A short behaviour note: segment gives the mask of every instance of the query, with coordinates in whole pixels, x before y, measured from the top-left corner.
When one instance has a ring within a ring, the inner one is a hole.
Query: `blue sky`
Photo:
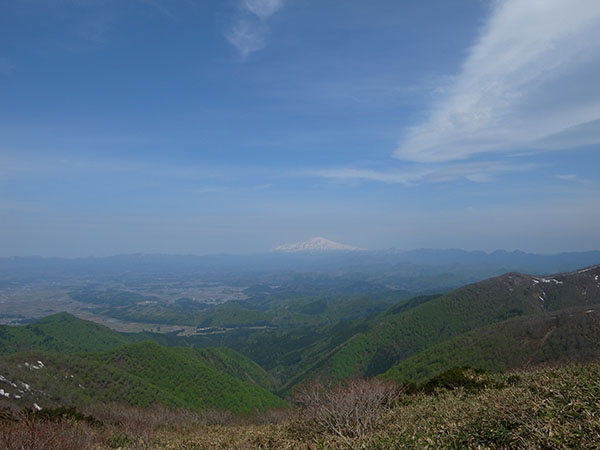
[[[414,248],[519,249],[543,253],[600,248],[600,3],[595,0],[445,0],[414,2],[346,0],[178,0],[71,0],[55,1],[11,0],[0,3],[0,255],[82,256],[127,253],[248,253],[318,236],[366,248]]]

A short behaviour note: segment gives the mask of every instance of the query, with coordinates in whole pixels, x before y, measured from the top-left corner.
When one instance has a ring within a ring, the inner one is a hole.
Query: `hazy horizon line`
[[[403,249],[395,247],[386,247],[388,248],[345,250],[315,250],[293,251],[275,251],[271,249],[257,252],[236,253],[226,252],[200,253],[175,253],[153,252],[141,252],[119,253],[101,256],[99,255],[71,256],[30,254],[24,255],[0,255],[0,259],[34,258],[45,259],[67,259],[71,260],[84,259],[98,259],[120,257],[144,256],[187,257],[207,257],[222,256],[241,257],[271,255],[305,255],[309,254],[326,255],[358,253],[377,253],[394,251],[400,253],[407,253],[421,251],[459,251],[467,253],[481,253],[487,255],[491,255],[495,253],[505,253],[509,254],[520,253],[528,255],[549,256],[568,254],[579,254],[600,252],[600,249],[582,250],[569,250],[556,252],[544,253],[532,252],[519,249],[508,250],[500,248],[488,251],[480,249],[467,249],[456,247],[439,248],[433,247],[420,247],[409,249]]]

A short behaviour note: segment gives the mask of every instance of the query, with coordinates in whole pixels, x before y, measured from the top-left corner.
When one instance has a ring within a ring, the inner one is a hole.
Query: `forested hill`
[[[449,348],[434,346],[474,330],[519,317],[564,317],[557,313],[566,308],[583,307],[585,312],[587,308],[600,303],[600,266],[594,266],[578,271],[547,276],[539,276],[511,273],[469,285],[409,308],[403,308],[401,303],[371,320],[368,329],[351,337],[328,357],[320,361],[300,378],[295,380],[288,388],[303,380],[318,377],[341,379],[357,376],[373,376],[382,374],[393,366],[428,349],[427,366],[431,366],[430,359],[443,358],[435,349],[444,352]],[[519,340],[518,336],[523,330],[516,331],[521,323],[526,327],[529,322],[525,318],[522,322],[507,324],[503,329],[504,335],[499,331],[495,337],[507,344]],[[476,363],[482,359],[477,352],[467,353],[456,361],[464,363]],[[556,319],[555,323],[570,327],[574,332],[578,329],[578,325]],[[486,365],[492,368],[509,367],[513,364],[499,363]],[[412,375],[421,369],[411,365]],[[585,322],[585,328],[594,327],[594,323]],[[575,347],[568,347],[563,352],[576,351]],[[539,326],[548,323],[546,319],[540,319]],[[505,334],[512,330],[518,335]]]
[[[230,349],[224,348],[167,348],[153,342],[130,343],[127,337],[106,327],[65,314],[56,314],[26,326],[0,328],[0,348],[5,356],[0,357],[0,386],[3,390],[0,405],[31,407],[34,403],[46,407],[66,404],[80,406],[96,402],[117,401],[137,405],[160,403],[171,406],[182,406],[197,410],[208,408],[245,412],[283,406],[285,402],[269,391],[275,384],[274,378],[251,360]]]
[[[0,327],[0,388],[4,389],[1,403],[25,406],[35,403],[47,405],[69,404],[80,405],[114,400],[139,405],[157,403],[194,409],[215,408],[241,412],[282,406],[286,403],[272,392],[287,396],[300,385],[315,378],[331,380],[378,376],[399,381],[423,381],[451,367],[467,365],[497,371],[540,365],[599,359],[600,325],[600,265],[576,271],[547,276],[510,273],[465,286],[443,295],[422,296],[398,301],[388,309],[366,317],[333,320],[329,323],[289,323],[282,327],[230,330],[208,335],[186,336],[155,334],[126,335],[68,314],[56,314],[25,326]]]
[[[98,402],[120,402],[143,406],[158,403],[173,407],[185,407],[193,410],[216,409],[247,413],[252,411],[285,406],[284,401],[258,384],[268,382],[269,375],[237,353],[215,349],[210,352],[183,348],[165,348],[151,341],[123,346],[109,352],[66,354],[38,352],[20,353],[2,357],[0,363],[4,396],[0,403],[30,408],[33,403],[46,407],[65,405],[81,407]]]
[[[107,327],[85,320],[80,319],[68,313],[59,313],[38,320],[34,323],[23,326],[10,326],[0,325],[0,355],[31,350],[41,350],[53,352],[68,353],[87,351],[100,351],[112,349],[129,342],[125,336]]]

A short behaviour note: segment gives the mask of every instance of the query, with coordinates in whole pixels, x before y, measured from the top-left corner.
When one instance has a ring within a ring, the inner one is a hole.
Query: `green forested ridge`
[[[242,327],[236,327],[221,333],[191,336],[176,336],[172,334],[145,333],[138,335],[129,335],[130,339],[135,340],[143,338],[154,340],[164,345],[176,346],[181,345],[203,347],[225,346],[233,349],[252,359],[275,376],[279,384],[283,384],[312,368],[353,335],[366,329],[371,317],[377,317],[377,312],[381,310],[382,305],[390,305],[365,297],[330,300],[310,300],[296,299],[288,304],[290,309],[301,308],[313,308],[315,303],[321,305],[327,303],[327,311],[335,311],[330,316],[326,313],[310,316],[292,311],[288,313],[278,312],[283,318],[287,318],[288,322],[277,326],[271,325],[262,329],[250,329]],[[406,301],[407,307],[412,307],[413,301]]]
[[[34,387],[56,399],[78,404],[99,400],[119,400],[142,405],[157,402],[196,409],[221,408],[240,411],[281,405],[283,401],[268,391],[289,393],[302,383],[313,378],[344,379],[355,376],[381,376],[402,381],[423,380],[451,367],[466,365],[497,371],[549,363],[590,360],[599,357],[600,327],[594,305],[600,304],[600,266],[571,273],[542,277],[512,273],[467,286],[443,295],[423,296],[397,302],[384,311],[378,311],[383,302],[392,303],[390,298],[374,301],[367,296],[338,298],[329,296],[287,299],[275,313],[281,322],[259,329],[238,327],[212,334],[185,336],[151,333],[123,334],[67,314],[53,315],[27,326],[0,327],[0,351],[4,354],[33,350],[31,355],[16,354],[2,359],[3,376],[27,375],[35,380]],[[235,313],[241,309],[262,313],[274,312],[260,309],[276,300],[270,298],[261,304],[236,302],[223,305],[221,312]],[[24,367],[22,357],[34,358],[34,354],[47,364],[42,370]],[[333,314],[327,321],[328,310]]]
[[[423,351],[396,364],[382,375],[383,378],[399,381],[422,381],[452,367],[467,366],[501,372],[516,368],[524,368],[549,362],[554,364],[600,359],[600,310],[590,310],[586,307],[570,308],[549,314],[526,316],[511,319],[474,330],[430,347]]]
[[[369,323],[367,319],[361,320],[344,320],[331,324],[288,327],[272,327],[261,329],[253,329],[241,328],[229,330],[225,333],[218,333],[206,335],[186,336],[178,336],[172,333],[168,334],[151,333],[147,332],[128,335],[131,341],[152,340],[166,346],[188,346],[196,348],[226,347],[231,348],[251,359],[274,376],[278,385],[284,384],[312,367],[355,334],[366,329]]]
[[[128,342],[128,339],[121,334],[107,327],[88,321],[80,319],[68,313],[59,313],[41,319],[31,324],[23,326],[8,326],[0,325],[0,354],[6,354],[23,351],[38,350],[66,353],[85,351],[102,351],[115,348]]]
[[[358,375],[376,375],[386,370],[397,361],[404,359],[419,351],[453,336],[461,334],[473,328],[525,313],[533,313],[538,304],[528,299],[523,302],[521,298],[512,298],[508,301],[499,294],[495,285],[474,284],[403,311],[393,314],[386,314],[381,320],[374,322],[368,330],[352,337],[325,363],[319,372],[340,379]]]
[[[263,383],[270,378],[249,361],[244,361],[242,355],[236,355],[242,362],[233,364],[234,352],[220,349],[197,352],[193,349],[179,348],[166,348],[152,342],[142,342],[123,346],[107,352],[66,354],[36,352],[15,354],[3,357],[0,364],[5,379],[23,381],[30,385],[40,404],[52,403],[74,405],[83,405],[100,401],[119,401],[142,406],[157,403],[173,406],[181,406],[196,410],[207,408],[246,412],[284,406],[285,402],[261,386],[235,377],[233,373],[246,378],[256,378]],[[219,361],[217,367],[208,364],[210,359]],[[26,392],[23,401],[31,401]],[[43,366],[36,362],[42,360]],[[245,373],[246,368],[252,369]]]
[[[384,372],[394,365],[432,346],[472,330],[520,316],[544,314],[565,308],[600,303],[600,284],[598,278],[600,266],[581,271],[544,278],[512,273],[466,286],[408,309],[403,309],[402,304],[392,307],[387,313],[372,320],[367,330],[353,336],[314,370],[308,373],[307,378],[317,376],[340,379],[356,376],[374,376]]]

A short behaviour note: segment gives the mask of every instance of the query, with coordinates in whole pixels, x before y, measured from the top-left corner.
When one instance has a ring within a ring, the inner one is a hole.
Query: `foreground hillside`
[[[123,346],[107,352],[64,354],[41,352],[18,353],[0,358],[0,386],[3,390],[0,399],[0,406],[30,407],[34,404],[44,408],[66,405],[82,407],[99,402],[119,402],[127,404],[145,406],[157,403],[173,407],[183,407],[193,410],[215,409],[244,412],[285,406],[285,402],[268,390],[274,381],[267,373],[253,362],[229,349],[209,349],[165,348],[151,341]]]
[[[422,449],[458,448],[477,449],[510,449],[517,448],[540,449],[595,449],[600,441],[600,364],[588,364],[501,375],[494,375],[468,370],[455,371],[451,376],[438,377],[413,393],[378,383],[357,383],[353,389],[331,390],[313,390],[312,401],[307,401],[286,415],[264,415],[255,417],[254,423],[244,423],[232,416],[161,409],[139,409],[97,405],[91,406],[82,414],[68,410],[22,415],[0,414],[0,446],[7,449],[42,448],[46,450],[127,449],[294,449],[370,449],[393,448]],[[348,404],[359,412],[348,414]],[[43,448],[37,444],[43,440]]]

